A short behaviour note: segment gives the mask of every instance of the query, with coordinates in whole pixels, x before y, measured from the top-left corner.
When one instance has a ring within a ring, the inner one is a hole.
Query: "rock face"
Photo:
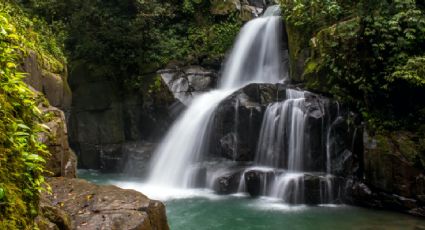
[[[50,129],[49,133],[44,134],[40,137],[43,143],[47,146],[50,153],[51,157],[47,162],[46,169],[54,174],[50,176],[60,176],[74,178],[76,177],[77,164],[77,160],[76,156],[69,146],[67,129],[64,112],[50,105],[49,107],[42,110],[49,115],[50,119],[51,120],[44,124]]]
[[[125,163],[124,169],[124,173],[135,176],[146,175],[148,174],[150,158],[152,156],[156,146],[156,144],[148,142],[128,142],[123,145],[122,150],[123,154],[127,157],[124,158],[122,163]],[[112,165],[106,168],[113,168]],[[110,162],[113,163],[114,161]]]
[[[216,86],[217,78],[217,74],[212,70],[207,70],[199,66],[179,67],[175,67],[158,71],[162,79],[166,84],[175,97],[181,102],[186,105],[190,102],[193,97],[198,95],[211,89]]]
[[[155,230],[169,230],[166,217],[164,205],[158,201],[151,200],[142,194],[132,190],[124,190],[114,186],[100,186],[92,184],[83,180],[76,179],[56,178],[52,178],[47,180],[52,188],[52,194],[43,193],[41,203],[41,207],[42,217],[38,221],[47,229],[91,229],[120,229]]]
[[[83,168],[99,169],[113,171],[117,170],[121,171],[124,167],[114,167],[110,168],[111,165],[120,165],[125,157],[123,150],[125,143],[144,140],[151,140],[165,132],[168,125],[172,119],[170,115],[175,107],[180,107],[175,104],[175,100],[165,85],[161,84],[155,93],[151,95],[128,91],[124,93],[119,93],[124,91],[112,81],[96,75],[95,71],[89,71],[83,63],[77,64],[71,74],[70,83],[73,93],[72,111],[69,124],[71,146],[75,151],[79,160],[79,166]]]
[[[24,80],[38,95],[39,99],[42,103],[40,103],[39,108],[47,118],[45,124],[49,129],[47,133],[40,134],[39,138],[48,148],[51,155],[46,164],[46,170],[49,171],[49,176],[60,176],[73,178],[76,177],[77,159],[74,153],[71,149],[68,142],[68,135],[66,117],[64,112],[69,113],[71,102],[71,93],[67,81],[67,73],[66,68],[56,70],[52,67],[43,65],[37,56],[35,52],[30,52],[28,56],[24,58],[21,69],[29,74]]]
[[[215,111],[211,145],[209,149],[212,156],[223,157],[241,162],[254,160],[257,148],[257,143],[259,139],[260,130],[266,108],[273,103],[286,100],[286,89],[295,87],[290,85],[276,84],[250,84],[235,92],[230,96],[221,102]],[[353,163],[359,166],[359,157],[353,158],[353,152],[358,150],[357,146],[362,143],[357,143],[359,138],[361,138],[360,131],[355,133],[348,130],[354,130],[354,127],[348,127],[345,117],[348,116],[347,111],[334,102],[326,98],[313,93],[305,92],[305,100],[302,107],[306,115],[306,124],[304,136],[306,146],[305,151],[306,164],[304,167],[315,171],[319,171],[324,168],[327,148],[327,141],[331,142],[329,148],[334,167],[332,169],[336,175],[349,175]],[[326,133],[330,126],[331,134]],[[332,139],[326,140],[329,135]],[[349,167],[348,171],[342,172]],[[340,165],[344,163],[347,167]]]
[[[215,112],[211,146],[211,150],[213,155],[221,156],[238,161],[250,161],[254,160],[256,148],[256,144],[261,126],[262,119],[265,108],[268,104],[278,100],[282,100],[285,96],[285,89],[282,85],[264,84],[250,84],[234,93],[220,103]]]
[[[397,210],[420,216],[425,216],[425,170],[423,166],[423,154],[414,142],[414,137],[411,133],[405,132],[399,132],[393,133],[379,134],[371,138],[366,132],[364,136],[364,157],[365,163],[363,180],[354,180],[347,186],[352,196],[349,201],[356,204],[367,206]]]
[[[24,58],[22,67],[21,67],[24,72],[28,73],[27,77],[24,80],[25,82],[37,91],[42,93],[48,100],[51,105],[60,109],[66,113],[68,113],[71,105],[72,95],[70,88],[67,82],[67,74],[66,69],[60,71],[60,73],[56,73],[52,70],[50,70],[41,66],[40,61],[35,52],[30,52],[28,56]]]

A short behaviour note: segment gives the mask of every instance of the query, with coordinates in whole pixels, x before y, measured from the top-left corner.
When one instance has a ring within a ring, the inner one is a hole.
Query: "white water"
[[[302,171],[304,136],[305,116],[302,108],[304,100],[304,92],[290,89],[287,89],[286,94],[287,99],[283,102],[277,102],[269,105],[265,113],[260,133],[255,162],[260,165],[276,167],[280,167],[284,166],[283,157],[287,155],[286,169],[293,171]],[[286,139],[288,143],[285,143]]]
[[[226,90],[217,90],[206,93],[194,99],[189,107],[173,125],[168,133],[161,143],[156,151],[151,172],[151,182],[162,185],[168,185],[174,187],[185,187],[188,175],[187,170],[190,170],[190,164],[196,162],[201,156],[204,147],[204,143],[208,140],[208,127],[214,111],[218,103],[234,91],[228,89]]]
[[[269,196],[277,198],[282,199],[287,203],[294,203],[299,204],[303,202],[304,192],[304,183],[303,179],[304,173],[286,173],[276,178],[271,190]]]
[[[282,49],[281,45],[282,36],[281,32],[282,24],[282,18],[275,16],[255,19],[247,23],[242,29],[238,37],[232,52],[225,63],[220,88],[238,88],[249,83],[277,83],[282,81],[287,77],[282,68]]]
[[[261,83],[274,83],[281,82],[286,75],[282,69],[281,36],[282,23],[280,17],[272,16],[268,17],[255,19],[249,22],[243,27],[232,51],[224,66],[223,74],[221,78],[220,88],[216,90],[203,94],[197,97],[189,104],[187,109],[173,125],[155,152],[151,165],[151,169],[149,179],[149,184],[153,184],[178,188],[188,187],[191,180],[191,165],[199,161],[206,152],[205,146],[208,144],[211,121],[214,112],[219,103],[233,92],[247,84],[252,82]]]

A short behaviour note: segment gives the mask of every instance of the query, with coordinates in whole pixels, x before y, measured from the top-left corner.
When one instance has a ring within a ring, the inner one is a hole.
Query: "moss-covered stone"
[[[421,153],[418,148],[418,144],[413,134],[408,132],[389,132],[375,135],[372,139],[368,138],[369,142],[365,147],[365,169],[366,183],[376,188],[389,193],[393,193],[405,197],[417,199],[425,195],[423,190],[420,178],[424,176],[425,169],[420,160]]]

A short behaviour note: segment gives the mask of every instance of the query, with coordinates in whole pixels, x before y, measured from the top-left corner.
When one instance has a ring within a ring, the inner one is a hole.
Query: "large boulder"
[[[253,161],[255,157],[255,152],[261,126],[263,114],[267,105],[273,102],[285,99],[285,88],[279,84],[250,84],[235,92],[220,103],[215,111],[211,145],[213,150],[211,154],[224,157],[238,161]]]
[[[164,205],[158,201],[151,200],[142,194],[132,190],[126,190],[113,186],[99,186],[80,179],[54,178],[49,178],[48,182],[52,189],[51,193],[43,192],[41,200],[41,215],[38,220],[45,226],[50,226],[50,228],[46,227],[44,229],[112,229],[164,230],[169,230]]]
[[[189,104],[193,97],[198,95],[211,89],[216,86],[217,78],[217,74],[212,70],[208,70],[202,67],[198,66],[193,66],[183,67],[175,66],[170,68],[161,70],[158,71],[162,79],[168,87],[171,92],[173,93],[174,97],[184,104],[186,105]]]
[[[366,132],[364,134],[364,178],[356,178],[347,185],[348,194],[350,195],[347,200],[352,203],[367,206],[397,210],[421,216],[425,216],[425,180],[424,155],[419,146],[415,141],[415,136],[408,132],[404,132],[382,133],[371,136]]]

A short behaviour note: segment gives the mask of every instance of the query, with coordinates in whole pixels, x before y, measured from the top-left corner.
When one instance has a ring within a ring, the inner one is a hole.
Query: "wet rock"
[[[52,178],[47,180],[52,188],[52,194],[42,193],[42,201],[50,221],[56,224],[61,230],[60,226],[69,216],[71,229],[147,229],[164,230],[169,229],[166,218],[164,205],[158,201],[151,200],[142,194],[132,190],[124,190],[114,186],[100,186],[92,184],[83,180],[76,179],[56,178]]]
[[[336,158],[332,159],[332,173],[336,175],[341,175],[345,176],[348,175],[352,175],[353,169],[354,171],[356,170],[353,165],[353,156],[352,152],[348,150],[344,150],[342,153],[337,155]]]
[[[245,172],[244,176],[246,193],[247,192],[251,196],[256,197],[261,195],[265,195],[268,188],[271,184],[273,181],[275,175],[273,171],[251,170],[246,172]]]
[[[320,195],[321,192],[320,187],[321,189],[320,183],[321,185],[320,177],[308,174],[304,176],[304,193],[305,191],[304,202],[307,204],[319,204],[321,203],[321,199]]]
[[[255,156],[256,142],[258,141],[264,110],[268,104],[277,100],[282,100],[285,96],[285,90],[282,85],[264,84],[250,84],[235,92],[230,96],[221,102],[215,111],[211,145],[213,150],[211,154],[224,157],[238,161],[252,161]]]
[[[347,203],[352,204],[375,208],[386,209],[407,213],[419,216],[425,217],[425,207],[424,203],[418,200],[412,198],[408,198],[394,194],[388,193],[378,189],[369,186],[363,182],[358,180],[348,180],[346,186],[344,201]]]
[[[238,171],[231,171],[221,174],[223,175],[217,176],[214,180],[213,189],[219,194],[229,194],[236,193],[238,189],[241,175],[241,170],[236,170]]]

